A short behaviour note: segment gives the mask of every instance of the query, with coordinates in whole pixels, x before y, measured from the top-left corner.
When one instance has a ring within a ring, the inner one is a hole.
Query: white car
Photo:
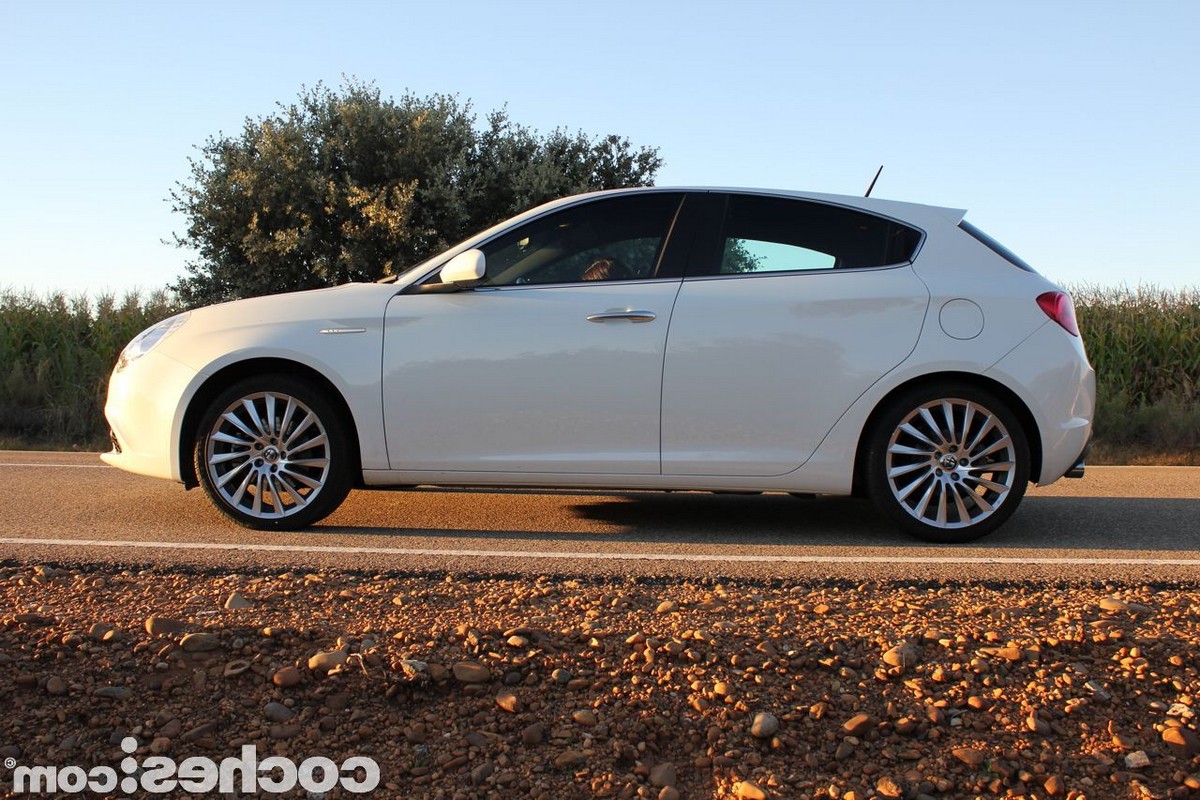
[[[129,471],[202,486],[219,510],[246,527],[287,530],[311,525],[337,508],[351,488],[417,485],[866,494],[899,526],[925,540],[969,541],[999,526],[1015,511],[1029,483],[1082,475],[1094,404],[1094,381],[1068,295],[963,219],[962,210],[862,198],[780,191],[652,188],[595,193],[561,200],[527,211],[388,281],[244,300],[181,313],[141,333],[123,352],[111,378],[106,408],[114,448],[102,458]]]

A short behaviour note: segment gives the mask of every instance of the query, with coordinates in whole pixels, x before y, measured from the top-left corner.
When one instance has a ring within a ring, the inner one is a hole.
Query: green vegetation
[[[1096,445],[1090,463],[1200,464],[1200,290],[1108,289],[1084,286],[1071,289],[1090,358],[1097,370],[1099,403],[1096,424]],[[106,427],[102,415],[107,378],[121,348],[143,328],[178,311],[179,305],[170,294],[88,297],[40,296],[0,289],[0,448],[35,447],[106,449]]]
[[[1172,464],[1200,465],[1200,289],[1166,290],[1154,287],[1122,288],[1070,286],[1090,361],[1096,369],[1098,402],[1093,463]]]
[[[141,330],[177,311],[175,301],[164,291],[143,296],[132,292],[119,300],[110,294],[94,299],[82,296],[68,297],[60,293],[43,296],[0,289],[0,448],[44,447],[107,450],[107,428],[102,414],[108,376],[123,346]]]
[[[403,270],[480,230],[545,201],[586,191],[652,184],[662,160],[655,148],[636,148],[617,134],[598,137],[556,129],[545,136],[509,120],[504,110],[493,111],[480,127],[470,105],[453,96],[383,98],[373,85],[350,80],[336,92],[319,85],[269,116],[247,119],[239,135],[210,137],[191,164],[191,176],[171,194],[176,208],[188,221],[178,243],[197,252],[188,274],[172,287],[187,305],[201,305],[243,297],[377,279]]]

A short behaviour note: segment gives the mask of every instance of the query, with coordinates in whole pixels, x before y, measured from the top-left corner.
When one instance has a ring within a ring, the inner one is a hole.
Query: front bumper
[[[113,450],[100,456],[106,463],[136,474],[181,481],[179,443],[186,398],[198,372],[166,356],[152,350],[110,377],[105,413],[114,443]]]

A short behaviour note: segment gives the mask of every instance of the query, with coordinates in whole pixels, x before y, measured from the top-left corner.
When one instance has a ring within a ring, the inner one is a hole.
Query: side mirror
[[[479,282],[485,276],[486,262],[484,253],[477,249],[470,249],[455,256],[440,269],[439,276],[444,284],[467,288]]]

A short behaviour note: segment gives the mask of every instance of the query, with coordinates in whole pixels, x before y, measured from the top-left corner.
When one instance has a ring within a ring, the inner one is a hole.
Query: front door
[[[681,279],[664,276],[661,268],[669,231],[682,198],[676,193],[648,193],[589,201],[539,217],[482,245],[488,271],[479,288],[449,293],[408,292],[394,297],[387,307],[383,371],[383,399],[388,453],[393,470],[532,473],[643,474],[660,472],[659,426],[663,360],[668,324]]]

